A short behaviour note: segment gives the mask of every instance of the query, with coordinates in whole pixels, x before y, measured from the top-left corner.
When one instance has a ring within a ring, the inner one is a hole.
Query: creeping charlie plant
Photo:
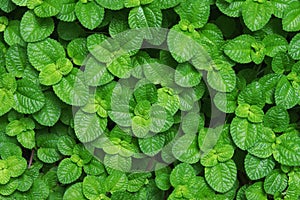
[[[0,0],[0,200],[202,200],[299,200],[300,194],[300,0]]]

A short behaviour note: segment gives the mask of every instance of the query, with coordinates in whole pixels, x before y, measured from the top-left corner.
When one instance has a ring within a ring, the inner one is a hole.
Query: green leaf
[[[244,63],[248,63],[252,61],[251,54],[251,52],[252,44],[255,43],[255,38],[249,35],[244,34],[246,35],[241,35],[229,41],[229,42],[224,45],[224,53],[231,59],[236,62],[244,64]]]
[[[116,171],[108,176],[105,181],[106,185],[107,185],[107,189],[112,192],[119,191],[125,191],[128,183],[128,179],[125,173]]]
[[[14,105],[15,104],[14,99],[13,93],[10,91],[5,90],[1,88],[0,91],[0,100],[2,103],[2,105],[0,107],[0,116],[4,115],[5,113],[9,112]]]
[[[6,65],[7,71],[13,75],[14,76],[20,78],[22,77],[25,69],[29,64],[26,53],[26,50],[22,47],[18,45],[14,45],[10,47],[6,53]]]
[[[170,88],[164,87],[166,88],[162,88],[158,89],[158,100],[157,104],[161,106],[167,110],[173,115],[178,111],[180,102],[179,103],[179,98],[178,96],[172,88]]]
[[[10,0],[3,0],[0,2],[0,6],[1,10],[2,10],[7,13],[9,13],[15,9],[16,7],[14,3]]]
[[[78,182],[78,183],[73,184],[68,188],[66,190],[63,197],[63,200],[75,200],[73,199],[80,200],[86,200],[86,199],[83,193],[83,186],[82,188],[83,183],[82,182]]]
[[[217,0],[216,3],[217,6],[221,12],[228,16],[233,17],[239,17],[241,14],[242,7],[244,3],[244,0],[229,1],[227,0]]]
[[[150,118],[151,122],[150,129],[152,132],[157,133],[166,131],[173,125],[174,121],[173,117],[172,116],[168,110],[159,105],[156,104],[152,106],[150,112]]]
[[[106,193],[106,189],[104,183],[104,181],[102,177],[90,176],[86,176],[83,181],[82,189],[83,191],[84,196],[88,198],[89,199],[95,199],[100,196],[98,195],[104,194]]]
[[[265,53],[267,56],[274,57],[277,53],[282,52],[286,52],[288,47],[288,43],[286,39],[283,36],[275,34],[269,34],[271,35],[267,35],[262,41],[265,47]]]
[[[10,156],[12,157],[10,157],[6,159],[7,163],[7,168],[10,172],[10,176],[13,177],[18,177],[22,175],[25,171],[27,167],[27,161],[22,157]]]
[[[59,182],[60,182],[63,184],[67,184],[71,183],[75,181],[81,176],[82,172],[82,168],[77,166],[75,163],[74,164],[70,158],[65,158],[67,159],[63,159],[59,164],[57,170],[57,174]]]
[[[8,183],[4,185],[0,185],[0,193],[2,197],[2,195],[4,196],[8,196],[14,193],[18,186],[19,182],[17,179],[14,179],[8,182]]]
[[[17,140],[21,143],[23,147],[30,149],[31,149],[35,147],[35,132],[32,130],[26,130],[28,131],[23,131],[23,132],[17,135]]]
[[[287,111],[287,110],[280,106],[273,106],[275,107],[271,107],[267,112],[264,118],[264,124],[266,127],[270,127],[274,132],[281,132],[285,131],[288,127],[290,121],[289,114]]]
[[[72,0],[64,0],[64,2],[62,2],[62,4],[61,9],[59,13],[56,17],[61,20],[67,22],[72,22],[76,20],[75,10],[76,2],[75,2]]]
[[[204,126],[204,121],[202,117],[201,117],[199,113],[194,112],[190,112],[183,116],[182,121],[181,123],[183,132],[187,134],[194,134],[198,133],[199,129],[203,126]]]
[[[170,178],[171,168],[170,167],[166,167],[155,171],[155,182],[158,188],[164,191],[168,190],[171,186],[170,182]]]
[[[58,99],[54,94],[53,92],[46,92],[45,95],[45,104],[43,108],[39,111],[38,112],[33,114],[33,118],[39,123],[42,125],[47,126],[54,126],[59,119],[61,114],[61,104]]]
[[[235,163],[231,160],[228,161],[224,163],[219,163],[213,167],[206,167],[205,170],[205,178],[207,182],[215,191],[219,192],[224,193],[230,190],[233,186],[237,178],[237,169]]]
[[[87,165],[84,165],[84,170],[86,174],[91,175],[96,175],[94,176],[99,175],[105,173],[105,169],[103,165],[100,161],[96,159],[92,159]]]
[[[265,94],[263,88],[263,87],[259,82],[253,81],[255,82],[250,83],[246,88],[241,91],[238,97],[238,104],[246,103],[247,104],[251,105],[255,105],[261,108],[264,107],[265,103]]]
[[[273,74],[268,74],[262,77],[259,81],[260,84],[262,85],[264,93],[265,93],[266,103],[269,104],[275,104],[275,92],[276,86],[281,77],[281,75],[272,73]]]
[[[284,16],[284,12],[288,10],[287,9],[289,5],[292,1],[293,0],[272,0],[271,2],[273,5],[273,9],[274,13],[273,13],[276,17],[281,18]]]
[[[74,127],[76,135],[79,140],[84,143],[93,141],[94,140],[104,133],[104,131],[106,128],[107,123],[107,119],[98,117],[96,114],[88,114],[81,111],[78,111],[75,115],[74,124],[75,122],[75,127]]]
[[[207,77],[207,81],[210,86],[214,89],[221,92],[232,92],[236,85],[236,76],[234,70],[230,68],[226,69],[225,68],[218,71],[208,71]]]
[[[162,134],[158,134],[148,138],[138,138],[139,146],[142,152],[149,156],[153,156],[160,152],[164,146],[165,142],[165,136]]]
[[[105,64],[101,63],[94,58],[95,57],[89,57],[85,64],[85,68],[84,75],[86,83],[90,86],[99,86],[104,85],[108,83],[113,80],[114,76],[108,71]]]
[[[265,127],[263,127],[262,132],[262,134],[260,134],[259,133],[257,142],[250,148],[248,150],[249,153],[260,158],[267,158],[271,156],[273,152],[273,150],[272,146],[275,141],[276,137],[275,133],[272,130],[272,129]]]
[[[83,72],[82,72],[76,68],[73,68],[70,74],[69,74],[61,79],[61,81],[57,84],[53,86],[53,89],[56,95],[64,102],[70,105],[78,106],[82,106],[85,105],[88,100],[89,95],[88,91],[88,87],[85,83],[83,75]]]
[[[13,46],[15,44],[17,44],[21,46],[25,46],[25,43],[22,37],[21,38],[20,29],[20,21],[16,20],[11,20],[6,28],[4,32],[4,40],[8,45]]]
[[[196,53],[197,51],[202,53],[203,51],[202,47],[196,42],[195,38],[199,36],[197,32],[196,31],[191,33],[189,32],[185,32],[180,29],[179,25],[175,26],[169,31],[167,41],[169,49],[173,57],[177,62],[182,63],[191,60]],[[203,55],[201,54],[196,58],[202,59]],[[202,60],[200,62],[203,66]]]
[[[56,15],[60,12],[61,8],[61,1],[57,0],[43,0],[42,3],[34,8],[34,13],[39,17],[44,18],[51,17]]]
[[[60,43],[53,39],[49,38],[39,42],[33,43],[29,43],[27,48],[27,52],[29,60],[33,67],[34,67],[39,71],[43,70],[48,64],[51,64],[56,63],[57,60],[66,56],[63,46]]]
[[[191,180],[196,176],[195,172],[192,166],[186,163],[180,163],[182,164],[178,164],[172,171],[170,175],[170,182],[173,187],[176,187],[182,185],[188,185]]]
[[[56,65],[54,64],[50,64],[46,66],[43,68],[39,75],[39,80],[41,84],[48,86],[54,85],[60,82],[62,78],[62,74],[56,69]]]
[[[294,133],[285,133],[277,138],[276,140],[276,144],[273,153],[274,159],[280,163],[281,164],[289,166],[299,166],[300,164],[300,150],[299,152],[300,146],[300,139],[298,135]]]
[[[264,182],[264,190],[265,190],[267,194],[275,195],[275,194],[283,192],[286,188],[288,184],[288,178],[286,174],[281,172],[277,168],[277,170],[272,171],[266,178]]]
[[[288,52],[291,57],[296,60],[299,60],[300,59],[300,55],[299,51],[300,47],[300,33],[299,33],[295,35],[290,42],[288,49]]]
[[[181,63],[183,64],[179,64],[176,68],[175,75],[175,81],[179,86],[186,87],[192,87],[197,85],[200,83],[202,76],[191,64],[187,63]]]
[[[25,79],[23,79],[17,81],[17,86],[18,84],[17,90],[14,95],[15,104],[13,107],[15,110],[21,113],[27,114],[31,114],[36,112],[40,110],[45,104],[45,97],[38,85],[37,85],[30,81]]]
[[[111,0],[96,0],[97,3],[107,9],[116,10],[122,10],[120,9],[124,8],[124,0],[117,0],[119,1]]]
[[[282,20],[282,24],[283,30],[292,32],[293,31],[299,31],[300,29],[300,2],[296,1],[292,2],[291,2],[285,10]]]
[[[40,18],[35,15],[32,11],[27,11],[23,16],[20,25],[20,32],[23,39],[27,42],[35,42],[40,41],[47,38],[54,30],[54,23],[52,18]]]
[[[181,21],[186,20],[188,23],[189,21],[189,26],[191,26],[194,28],[200,28],[204,26],[207,22],[210,14],[210,6],[207,1],[197,0],[189,0],[185,1],[182,1],[179,6],[178,5],[175,9],[176,13],[178,13],[180,17]]]
[[[161,9],[166,9],[174,7],[179,4],[182,0],[155,0],[153,3],[155,6],[160,8]]]
[[[149,119],[145,119],[142,117],[138,116],[134,116],[132,119],[132,130],[135,136],[141,138],[145,137],[149,133],[151,124],[151,120]]]
[[[73,151],[73,149],[76,143],[74,139],[68,136],[62,136],[58,139],[57,146],[57,147],[60,153],[62,153],[64,155],[70,155],[68,156],[72,155]]]
[[[275,92],[275,99],[276,105],[282,106],[287,109],[289,109],[295,106],[299,101],[299,92],[293,88],[292,84],[289,82],[286,76],[282,76],[279,81],[276,87]]]
[[[172,152],[175,157],[176,158],[182,162],[193,164],[199,161],[200,157],[200,151],[198,146],[197,139],[196,135],[192,134],[186,134],[176,139],[172,147]]]
[[[257,124],[254,124],[250,122],[246,119],[243,119],[236,117],[232,120],[230,127],[230,132],[233,140],[236,145],[243,150],[247,149],[253,146],[257,140],[257,138],[262,128],[262,124],[261,123]]]
[[[228,113],[233,113],[235,110],[237,106],[237,95],[238,97],[237,91],[233,90],[235,91],[233,91],[229,93],[225,93],[219,92],[215,95],[213,100],[216,107],[223,112]]]
[[[284,74],[286,72],[290,71],[294,63],[295,63],[293,59],[288,55],[290,54],[284,53],[278,53],[273,59],[271,65],[272,65],[272,69],[275,73],[280,74]]]
[[[83,3],[80,1],[76,3],[75,10],[76,15],[81,24],[86,28],[92,30],[99,26],[101,23],[104,17],[104,8],[92,1],[86,2],[88,3]]]
[[[67,48],[67,52],[70,58],[71,56],[73,63],[80,66],[83,65],[84,62],[87,57],[88,53],[87,44],[87,40],[84,38],[75,38],[77,39],[73,39],[68,45]]]
[[[2,159],[6,159],[11,156],[22,157],[22,151],[20,147],[16,144],[9,142],[1,142],[0,145],[0,150],[1,154],[0,154]]]
[[[44,148],[42,147],[38,149],[37,154],[38,158],[43,162],[48,163],[53,163],[61,159],[61,154],[54,148]]]
[[[155,27],[160,27],[162,23],[162,13],[160,9],[159,8],[152,5],[142,6],[136,7],[130,10],[128,18],[129,27],[132,29],[140,28]]]
[[[117,154],[118,155],[105,155],[104,160],[104,164],[107,168],[108,167],[118,170],[126,172],[130,170],[132,166],[132,162],[131,157],[123,157]]]
[[[131,64],[130,56],[127,54],[119,56],[114,59],[113,59],[111,63],[107,64],[107,69],[114,75],[119,78],[129,78],[130,76],[131,71],[133,67],[132,62]]]
[[[263,182],[255,182],[255,183],[251,185],[247,188],[245,192],[245,197],[246,195],[247,200],[258,200],[256,199],[264,200],[268,200],[267,195],[264,191],[263,186]]]
[[[271,2],[267,1],[260,2],[256,1],[248,0],[243,4],[242,9],[242,15],[246,26],[252,31],[256,31],[261,29],[267,24],[270,19],[272,14],[273,14],[273,7]]]
[[[245,170],[248,177],[252,180],[257,180],[262,178],[266,176],[270,173],[271,173],[275,166],[275,163],[272,158],[261,159],[257,157],[247,154],[244,162]]]

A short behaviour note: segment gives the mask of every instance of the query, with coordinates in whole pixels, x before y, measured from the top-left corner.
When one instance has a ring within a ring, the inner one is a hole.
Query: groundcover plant
[[[300,0],[0,0],[0,199],[33,200],[82,200],[86,199],[139,200],[187,199],[202,200],[264,200],[271,199],[298,200],[300,196],[300,135],[299,131],[300,73]]]

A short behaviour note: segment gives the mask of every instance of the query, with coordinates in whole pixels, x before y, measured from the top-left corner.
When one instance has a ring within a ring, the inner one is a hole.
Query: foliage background
[[[96,0],[0,0],[0,9],[0,199],[92,199],[154,199],[243,199],[252,200],[275,199],[297,200],[300,196],[300,139],[299,135],[300,69],[300,1],[294,0]],[[124,39],[128,30],[136,33],[129,41]]]

